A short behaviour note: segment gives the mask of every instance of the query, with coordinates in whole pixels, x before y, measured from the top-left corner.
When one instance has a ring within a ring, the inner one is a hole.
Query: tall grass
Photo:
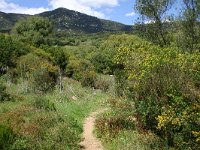
[[[57,149],[61,150],[72,149],[80,149],[78,144],[81,140],[81,136],[83,129],[83,121],[86,116],[92,111],[101,106],[107,98],[107,95],[103,93],[99,90],[94,90],[90,88],[83,88],[81,84],[71,79],[66,78],[63,83],[62,92],[58,87],[53,91],[49,93],[36,95],[28,92],[24,93],[23,88],[19,88],[20,84],[11,84],[7,85],[7,90],[14,95],[18,96],[23,97],[23,99],[10,102],[0,103],[0,125],[3,125],[11,129],[16,137],[9,149],[41,149],[48,150]]]

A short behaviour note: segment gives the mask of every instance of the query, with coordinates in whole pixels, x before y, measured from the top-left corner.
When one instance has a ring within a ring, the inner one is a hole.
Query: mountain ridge
[[[117,22],[109,20],[102,19],[82,13],[81,13],[77,11],[71,10],[64,8],[57,8],[57,9],[40,13],[35,15],[18,14],[12,13],[8,13],[0,12],[0,32],[9,32],[17,21],[21,19],[24,19],[31,16],[37,16],[49,18],[49,19],[53,24],[55,28],[57,31],[76,32],[89,33],[108,32],[128,31],[132,31],[132,26],[127,25]]]

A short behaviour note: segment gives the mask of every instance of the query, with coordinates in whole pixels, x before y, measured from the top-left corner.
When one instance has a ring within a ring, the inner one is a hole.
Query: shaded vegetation
[[[62,8],[40,14],[36,16],[16,15],[10,16],[1,12],[0,23],[3,30],[9,30],[19,18],[24,18],[15,24],[11,34],[0,34],[0,149],[79,149],[78,144],[81,140],[83,120],[90,112],[102,106],[111,108],[96,120],[96,135],[100,138],[107,149],[198,149],[200,139],[199,122],[200,82],[200,53],[199,1],[184,0],[181,17],[167,20],[167,14],[173,4],[172,0],[152,1],[137,0],[135,8],[142,16],[140,22],[134,26],[134,31],[126,34],[121,31],[130,31],[130,27],[110,21],[100,19]],[[151,22],[144,24],[145,21]]]

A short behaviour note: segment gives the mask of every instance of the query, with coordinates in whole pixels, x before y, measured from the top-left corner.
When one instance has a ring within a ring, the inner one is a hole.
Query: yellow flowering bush
[[[200,131],[192,131],[192,133],[196,138],[196,142],[200,142]]]
[[[134,42],[131,46],[119,48],[114,60],[116,64],[121,65],[128,76],[126,80],[121,82],[126,82],[127,89],[129,89],[128,96],[134,100],[136,109],[144,126],[148,129],[154,130],[159,135],[166,140],[169,145],[180,148],[184,148],[192,146],[194,148],[199,146],[192,131],[197,131],[200,124],[199,107],[195,107],[200,103],[200,53],[195,53],[191,54],[187,53],[182,53],[175,47],[162,48],[145,41],[135,36]]]

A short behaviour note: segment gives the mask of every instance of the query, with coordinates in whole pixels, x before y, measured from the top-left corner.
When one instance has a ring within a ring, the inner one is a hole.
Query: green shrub
[[[109,79],[106,79],[106,77],[98,76],[95,82],[95,88],[98,89],[99,89],[105,92],[108,92],[112,83],[111,83]]]
[[[90,59],[91,63],[94,65],[95,69],[98,73],[109,74],[113,74],[114,67],[115,67],[113,63],[111,58],[112,58],[113,55],[111,54],[106,54],[106,50],[105,52],[100,51],[102,52],[97,52],[92,55]]]
[[[200,100],[198,84],[200,80],[199,76],[200,70],[200,57],[199,53],[187,54],[189,53],[179,53],[178,49],[173,47],[169,48],[161,48],[152,44],[135,37],[135,43],[130,47],[124,47],[119,49],[115,59],[115,62],[119,65],[124,66],[123,70],[127,75],[127,79],[123,76],[119,77],[119,87],[129,90],[125,95],[134,100],[137,113],[137,120],[141,122],[143,126],[143,128],[152,130],[163,138],[168,146],[174,146],[177,148],[190,148],[194,149],[198,147],[198,138],[195,138],[192,132],[199,132],[198,125],[199,127],[199,120],[198,122],[199,114],[196,108],[199,108],[199,100]],[[124,83],[126,83],[124,88]]]
[[[53,57],[52,58],[52,59],[55,65],[59,66],[63,71],[65,70],[68,63],[68,58],[69,60],[68,56],[69,57],[64,51],[61,47],[51,47],[46,45],[42,45],[41,48],[45,50],[45,52],[46,52]]]
[[[43,109],[51,111],[56,111],[56,109],[55,104],[48,99],[43,97],[36,97],[34,102],[34,106],[39,109]]]
[[[0,149],[2,150],[6,150],[10,149],[13,143],[14,143],[15,137],[14,133],[13,132],[9,127],[2,125],[0,125]]]
[[[81,83],[83,86],[87,86],[94,87],[95,83],[95,81],[97,78],[97,76],[95,72],[93,71],[84,71],[83,73],[82,71]]]
[[[10,95],[10,93],[9,95],[6,91],[6,87],[2,84],[4,83],[0,82],[0,102],[6,101],[10,101],[12,99]]]
[[[48,37],[52,32],[53,28],[51,23],[48,18],[39,17],[34,16],[24,19],[20,19],[15,25],[12,30],[12,33],[13,37],[14,37],[25,43],[27,43],[35,46],[38,47],[43,44],[47,44],[48,42]]]
[[[27,150],[28,148],[27,140],[25,139],[17,138],[13,144],[12,145],[11,149],[14,150]]]
[[[116,69],[114,75],[115,73],[115,92],[117,96],[125,96],[125,93],[127,93],[127,75],[125,71],[119,68],[120,69]]]
[[[8,71],[8,67],[15,67],[15,62],[18,57],[28,53],[29,51],[28,46],[25,45],[18,41],[13,40],[11,37],[11,36],[0,34],[0,75],[3,74],[4,74]]]
[[[94,69],[94,68],[90,61],[84,59],[72,58],[69,61],[69,63],[66,69],[66,73],[68,77],[72,77],[74,79],[79,81],[81,80],[83,75],[82,74],[83,72],[88,71],[93,71]]]
[[[30,54],[20,57],[20,59],[18,61],[17,66],[17,70],[18,74],[24,81],[28,81],[29,85],[28,86],[29,89],[33,89],[36,93],[38,91],[42,92],[46,92],[54,88],[56,84],[58,76],[58,67],[54,66],[50,61],[44,58],[40,57],[35,54],[29,53]],[[44,54],[43,55],[44,57]]]
[[[94,87],[95,81],[97,77],[96,72],[95,73],[94,68],[90,61],[82,59],[78,59],[78,60],[74,58],[70,58],[72,59],[69,62],[69,64],[66,69],[66,75],[67,73],[68,77],[71,77],[76,80],[80,81],[83,86],[89,86]]]

